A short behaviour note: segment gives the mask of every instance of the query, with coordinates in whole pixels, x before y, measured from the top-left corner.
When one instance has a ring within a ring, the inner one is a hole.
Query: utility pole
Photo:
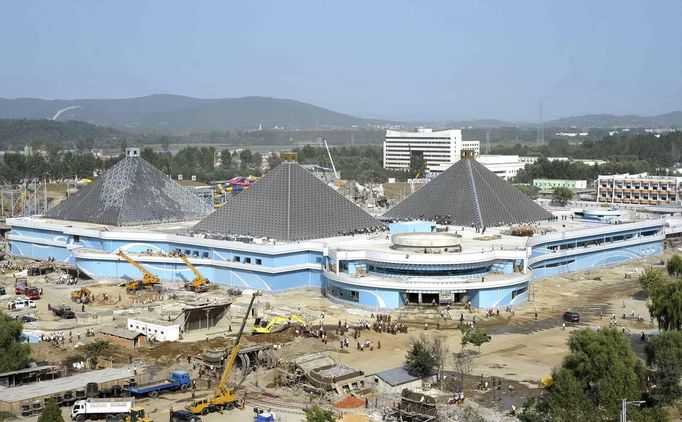
[[[486,144],[485,148],[486,154],[489,154],[490,152],[490,137],[489,130],[487,130],[486,133]]]
[[[646,402],[642,401],[627,401],[627,399],[622,399],[621,409],[620,416],[620,422],[627,422],[627,405],[630,404],[642,404]]]

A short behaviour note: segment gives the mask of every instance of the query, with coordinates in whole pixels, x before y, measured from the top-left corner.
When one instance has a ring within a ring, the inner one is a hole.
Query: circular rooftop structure
[[[431,253],[454,252],[461,252],[461,245],[460,236],[452,233],[431,232],[431,233],[423,232],[425,233],[400,233],[392,235],[391,239],[392,243],[392,248],[398,250],[405,251]]]

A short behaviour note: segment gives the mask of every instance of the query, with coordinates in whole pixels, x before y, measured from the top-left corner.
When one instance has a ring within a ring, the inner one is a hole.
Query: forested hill
[[[203,99],[173,95],[151,95],[144,97],[121,99],[47,100],[30,98],[14,99],[0,98],[0,118],[27,119],[51,119],[55,117],[59,120],[77,120],[139,132],[154,132],[172,134],[215,131],[284,128],[289,129],[311,129],[367,127],[383,122],[363,119],[293,100],[264,97],[248,97],[232,99]]]
[[[578,116],[566,117],[545,122],[545,126],[589,128],[682,128],[682,111],[674,111],[669,113],[652,116],[626,115],[593,114]]]
[[[28,145],[41,146],[45,145],[61,148],[71,148],[113,145],[119,146],[122,141],[132,138],[129,134],[110,128],[77,121],[67,121],[63,122],[44,119],[0,119],[0,149],[18,149]]]

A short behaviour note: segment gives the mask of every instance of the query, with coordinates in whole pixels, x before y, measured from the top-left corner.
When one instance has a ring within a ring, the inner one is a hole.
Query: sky
[[[124,98],[163,93],[208,98],[239,97],[255,95],[294,99],[354,115],[402,120],[495,118],[513,121],[538,121],[539,103],[543,102],[545,119],[593,113],[654,115],[682,109],[682,2],[678,0],[464,1],[295,1],[192,1],[4,0],[0,17],[0,98],[32,97],[53,99]]]

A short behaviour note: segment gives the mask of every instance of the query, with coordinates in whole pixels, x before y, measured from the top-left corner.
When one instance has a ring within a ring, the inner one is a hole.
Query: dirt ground
[[[541,280],[532,285],[529,302],[511,312],[500,310],[500,315],[487,318],[484,310],[468,311],[459,308],[450,310],[449,315],[444,309],[430,306],[407,308],[392,313],[392,321],[404,321],[409,326],[407,335],[361,331],[360,341],[371,340],[375,350],[358,351],[351,330],[348,334],[351,347],[342,349],[339,344],[342,337],[334,334],[339,321],[350,325],[363,320],[372,321],[373,311],[355,308],[329,301],[313,290],[266,294],[257,300],[256,312],[262,316],[300,314],[316,329],[322,324],[330,338],[326,345],[320,339],[295,337],[292,328],[276,334],[244,337],[243,345],[253,342],[271,342],[285,345],[275,354],[282,360],[291,360],[301,355],[325,350],[337,362],[363,371],[368,375],[402,365],[410,342],[418,335],[443,336],[451,352],[460,350],[461,333],[458,328],[460,313],[467,321],[476,318],[476,324],[492,336],[491,342],[484,344],[475,358],[475,368],[468,384],[475,399],[481,404],[492,405],[504,410],[513,404],[519,405],[528,395],[538,394],[538,381],[560,364],[567,351],[566,342],[570,332],[583,327],[597,328],[609,324],[609,318],[615,313],[619,326],[631,335],[634,348],[641,354],[640,333],[656,331],[650,319],[637,281],[638,275],[646,266],[660,264],[662,257],[623,266],[599,269]],[[107,312],[130,308],[136,298],[128,295],[115,282],[91,281],[74,286],[57,285],[48,277],[29,277],[29,283],[43,288],[44,294],[36,310],[15,312],[19,314],[35,313],[41,321],[26,324],[25,330],[73,332],[74,341],[57,347],[47,343],[32,345],[32,357],[37,360],[60,361],[77,353],[75,333],[84,333],[87,326],[77,326],[75,320],[60,320],[47,310],[47,304],[70,304],[76,312],[81,306],[70,301],[70,291],[85,285],[95,293],[96,302],[85,306],[86,311]],[[113,364],[127,364],[130,359],[158,368],[173,369],[191,369],[179,356],[198,356],[204,349],[226,347],[242,319],[235,310],[243,309],[250,297],[246,294],[235,299],[235,309],[230,316],[233,332],[200,333],[189,336],[182,342],[157,344],[133,351],[117,348],[110,355]],[[170,406],[181,407],[191,399],[184,392],[141,401],[154,420],[164,421]],[[491,390],[474,391],[475,384],[484,377],[502,378],[502,392],[495,398]],[[204,417],[205,421],[236,421],[251,420],[253,412],[248,410]],[[264,383],[256,380],[267,375],[263,372],[248,376],[240,387],[241,391],[263,392]],[[568,308],[580,312],[581,323],[567,325],[563,331],[561,316]],[[277,401],[301,403],[301,397],[284,388],[276,391]],[[284,421],[303,421],[299,410],[280,414]],[[13,297],[13,279],[7,271],[0,280]],[[151,301],[158,298],[148,293],[141,301]],[[268,401],[264,397],[253,405],[262,405]],[[201,391],[208,394],[207,386],[199,384]],[[644,316],[644,322],[637,322],[637,315]],[[82,337],[81,343],[95,339]],[[109,300],[103,301],[103,293],[108,294]],[[252,318],[246,325],[249,331]]]

